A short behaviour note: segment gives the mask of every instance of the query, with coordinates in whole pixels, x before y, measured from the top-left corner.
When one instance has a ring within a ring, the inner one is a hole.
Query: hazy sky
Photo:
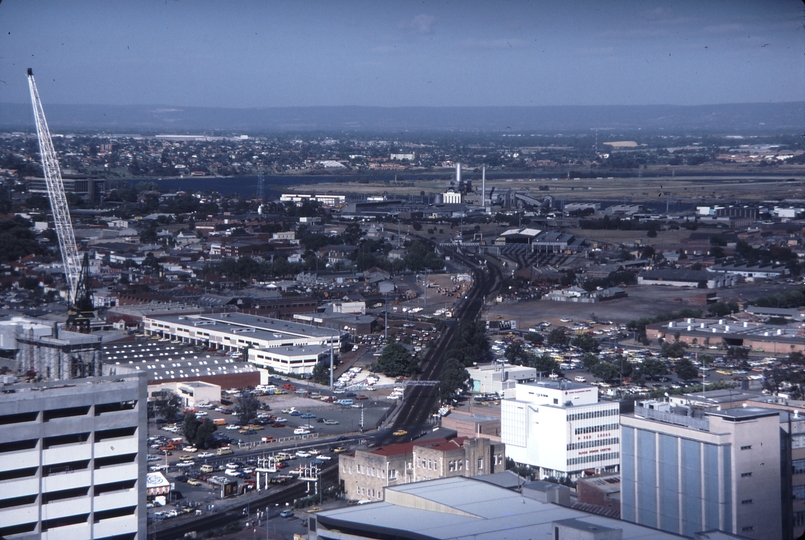
[[[801,0],[533,0],[452,0],[448,1],[362,0],[287,1],[231,0],[0,0],[0,104],[29,102],[25,71],[32,66],[45,104],[118,104],[239,107],[335,105],[403,106],[445,106],[687,104],[805,101],[805,14]]]

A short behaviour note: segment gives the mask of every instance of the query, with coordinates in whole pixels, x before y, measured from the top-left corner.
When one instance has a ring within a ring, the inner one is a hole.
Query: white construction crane
[[[81,271],[81,262],[79,257],[62,178],[54,147],[32,71],[29,67],[27,71],[29,87],[32,101],[42,164],[51,208],[69,290],[68,304],[76,303]]]

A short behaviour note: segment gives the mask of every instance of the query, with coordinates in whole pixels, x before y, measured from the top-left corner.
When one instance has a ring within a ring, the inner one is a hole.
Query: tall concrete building
[[[516,385],[514,399],[501,400],[501,440],[506,446],[506,456],[518,463],[538,467],[540,478],[557,477],[575,478],[587,471],[596,472],[617,472],[620,461],[619,404],[614,402],[599,402],[597,387],[569,382],[542,381]]]
[[[621,470],[621,519],[691,537],[698,531],[716,530],[758,539],[783,538],[781,491],[781,444],[779,411],[754,407],[704,411],[674,406],[665,402],[648,401],[636,403],[635,413],[621,416],[622,455]]]
[[[146,445],[147,383],[144,374],[126,376],[76,379],[67,384],[63,381],[7,385],[0,396],[0,537],[25,540],[40,539],[105,539],[146,540]]]

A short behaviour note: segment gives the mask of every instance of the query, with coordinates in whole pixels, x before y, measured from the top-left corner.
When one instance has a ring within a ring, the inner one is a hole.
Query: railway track
[[[201,532],[223,527],[230,523],[244,518],[243,511],[247,508],[255,509],[290,502],[305,495],[306,486],[304,482],[295,480],[290,484],[277,489],[272,488],[266,495],[250,499],[246,502],[233,506],[225,511],[209,514],[191,519],[172,522],[167,522],[165,527],[149,524],[149,538],[153,533],[161,540],[181,539],[188,533],[194,531]],[[322,477],[323,481],[331,484],[338,481],[338,468],[337,461],[322,470]]]
[[[496,291],[502,280],[500,268],[488,262],[480,265],[477,260],[453,251],[453,257],[470,267],[473,275],[473,285],[454,311],[454,319],[458,321],[476,320],[484,306],[487,296]],[[411,432],[411,437],[417,436],[426,424],[432,413],[437,408],[439,397],[439,388],[434,386],[413,386],[407,393],[403,404],[390,429],[377,437],[376,443],[381,444],[391,441],[391,431],[404,430]],[[435,348],[431,350],[424,359],[418,380],[440,380],[443,371],[447,353],[453,345],[456,338],[456,323],[446,325]]]

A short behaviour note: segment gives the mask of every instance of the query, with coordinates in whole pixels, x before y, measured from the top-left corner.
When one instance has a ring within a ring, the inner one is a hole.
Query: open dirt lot
[[[664,312],[676,311],[688,307],[705,309],[702,305],[691,303],[691,298],[713,290],[652,286],[635,286],[626,287],[628,298],[596,303],[556,302],[543,299],[539,300],[505,304],[498,304],[488,310],[490,321],[501,320],[516,320],[518,328],[526,329],[542,321],[548,321],[555,325],[566,324],[559,321],[563,318],[571,318],[575,320],[591,320],[593,312],[598,320],[611,320],[617,324],[624,324],[629,321],[643,317],[652,317]],[[786,288],[776,284],[767,284],[745,284],[734,288],[717,290],[718,296],[725,301],[734,300],[741,302],[782,291]]]

